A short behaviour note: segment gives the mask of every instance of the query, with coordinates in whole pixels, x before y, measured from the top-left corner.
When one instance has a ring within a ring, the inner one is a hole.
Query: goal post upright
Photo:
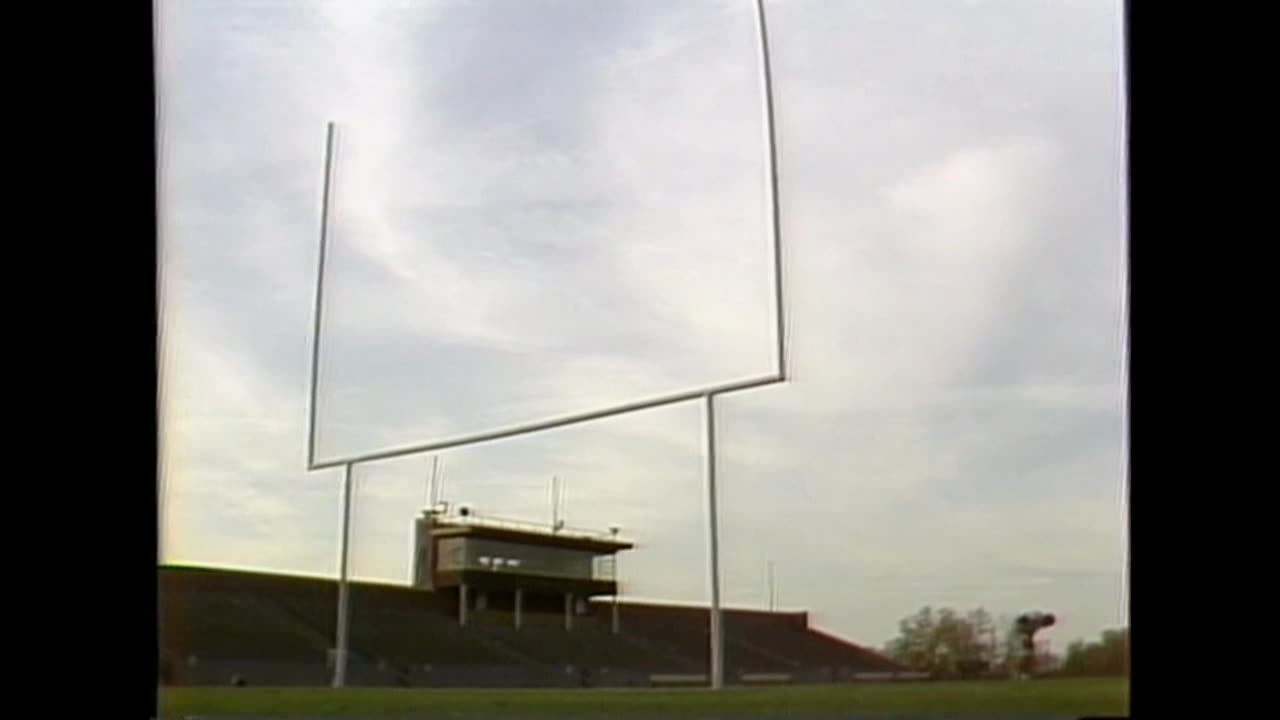
[[[336,626],[336,641],[335,664],[333,676],[333,687],[343,687],[346,683],[349,653],[349,629],[350,618],[349,585],[350,533],[353,487],[353,465],[349,464],[344,467],[343,484],[342,515],[340,537],[339,581]]]
[[[307,447],[307,470],[315,470],[318,394],[318,380],[322,333],[324,286],[328,243],[334,155],[336,134],[336,122],[327,122],[321,202],[320,237],[312,316],[313,321],[309,381]]]
[[[707,495],[709,554],[709,583],[710,605],[709,630],[710,649],[709,656],[709,683],[712,690],[720,690],[724,683],[724,654],[723,615],[720,603],[719,545],[716,477],[717,473],[716,432],[714,408],[715,395],[708,394],[703,397],[704,443],[704,471]]]

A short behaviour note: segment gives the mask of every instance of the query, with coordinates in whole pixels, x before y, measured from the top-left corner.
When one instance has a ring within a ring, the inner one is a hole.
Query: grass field
[[[1046,716],[1123,715],[1128,713],[1128,681],[1124,679],[1062,679],[1025,682],[922,683],[872,683],[845,685],[733,688],[716,693],[705,690],[453,690],[285,688],[163,688],[160,693],[161,716],[168,719],[190,716],[363,717],[385,716],[512,717],[763,717],[834,717],[861,714],[1016,716]]]

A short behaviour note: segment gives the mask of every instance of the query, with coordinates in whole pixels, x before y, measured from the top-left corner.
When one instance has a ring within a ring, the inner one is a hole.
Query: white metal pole
[[[781,217],[779,199],[779,179],[777,165],[778,158],[771,62],[764,0],[755,0],[755,14],[759,54],[764,133],[765,137],[768,187],[768,208],[773,254],[775,330],[777,372],[779,379],[786,380],[789,375],[786,347],[786,317],[784,301],[783,262],[781,239]]]
[[[336,127],[335,123],[329,121],[326,131],[322,201],[320,243],[313,308],[312,346],[309,382],[307,451],[308,468],[313,468],[315,464],[316,444],[316,420],[318,403],[317,386],[320,352],[326,256],[328,242]]]
[[[345,465],[344,477],[342,527],[340,539],[339,586],[337,616],[335,669],[333,679],[333,687],[344,687],[346,679],[348,652],[349,608],[349,550],[350,520],[352,501],[352,465]]]
[[[724,679],[723,656],[722,616],[720,604],[720,597],[716,477],[716,441],[714,410],[714,395],[709,394],[704,397],[705,419],[705,469],[708,497],[709,565],[711,605],[710,616],[710,687],[715,690],[722,689]]]

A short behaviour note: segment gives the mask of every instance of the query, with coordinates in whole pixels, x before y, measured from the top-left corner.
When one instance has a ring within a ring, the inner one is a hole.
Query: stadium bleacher
[[[510,610],[474,610],[465,627],[458,624],[456,600],[441,593],[370,583],[351,583],[348,684],[372,686],[447,687],[620,686],[696,682],[706,673],[709,653],[706,608],[638,603],[619,604],[620,633],[612,632],[610,603],[593,601],[566,632],[561,614],[525,612],[521,628],[515,628]],[[336,585],[332,580],[227,570],[170,566],[160,568],[160,641],[169,685],[228,685],[234,678],[251,685],[323,685],[329,682],[336,607]],[[903,669],[881,655],[809,627],[807,614],[725,610],[725,679],[733,683],[846,681],[862,673],[896,673]]]

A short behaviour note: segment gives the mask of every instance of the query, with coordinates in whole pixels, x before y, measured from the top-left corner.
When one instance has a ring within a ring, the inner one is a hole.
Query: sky
[[[161,561],[336,576],[342,470],[306,471],[308,392],[326,123],[338,126],[317,412],[317,456],[329,458],[591,409],[773,371],[773,308],[763,119],[753,3],[746,0],[174,0],[158,3]],[[878,647],[919,607],[986,608],[1000,618],[1035,609],[1057,612],[1056,647],[1127,622],[1124,403],[1125,154],[1120,2],[767,0],[775,96],[789,382],[717,399],[722,598],[727,607],[765,607],[772,562],[779,608],[809,610],[812,625]],[[624,597],[686,603],[708,602],[707,502],[700,403],[692,402],[440,453],[443,498],[501,518],[549,521],[551,477],[563,479],[567,524],[602,529],[615,523],[638,547],[619,559]],[[432,455],[356,466],[351,569],[357,579],[408,583],[412,519],[424,504]]]

